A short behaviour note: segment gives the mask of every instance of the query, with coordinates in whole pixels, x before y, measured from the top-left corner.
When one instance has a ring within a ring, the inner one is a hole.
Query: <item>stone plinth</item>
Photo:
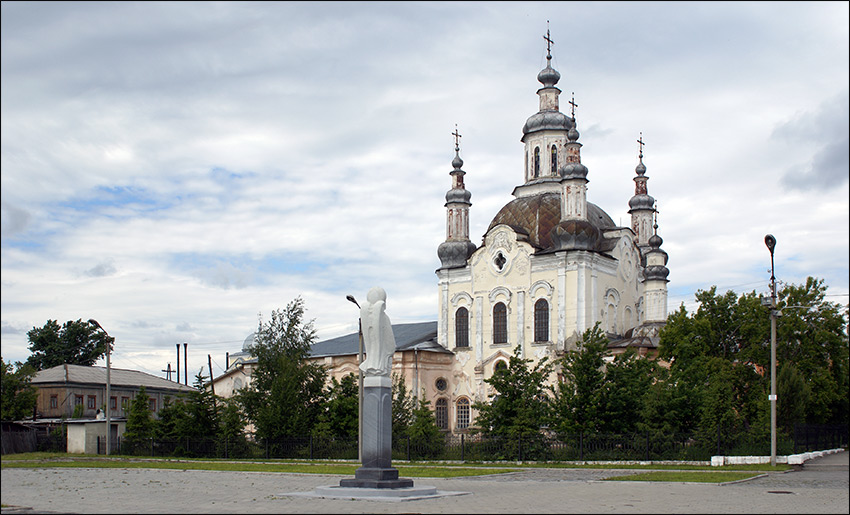
[[[361,460],[362,466],[355,471],[355,479],[340,479],[340,487],[355,488],[395,489],[413,487],[413,479],[399,478],[398,470],[391,466],[392,442],[392,405],[391,378],[384,376],[374,376],[364,378],[364,386]]]

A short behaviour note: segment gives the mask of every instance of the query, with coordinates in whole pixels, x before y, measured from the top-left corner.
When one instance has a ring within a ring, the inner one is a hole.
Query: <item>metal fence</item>
[[[770,436],[746,433],[733,434],[719,431],[710,435],[693,433],[689,434],[636,433],[624,434],[582,433],[567,435],[528,434],[514,437],[494,437],[466,434],[422,441],[406,437],[394,438],[392,459],[397,460],[417,461],[430,460],[475,461],[648,461],[666,460],[707,461],[714,455],[770,455]],[[327,459],[358,460],[357,438],[326,438],[307,436],[272,440],[253,441],[246,439],[151,439],[139,441],[120,440],[113,453],[132,455],[235,459]],[[782,455],[847,446],[848,426],[799,426],[792,435],[778,435],[776,452]]]

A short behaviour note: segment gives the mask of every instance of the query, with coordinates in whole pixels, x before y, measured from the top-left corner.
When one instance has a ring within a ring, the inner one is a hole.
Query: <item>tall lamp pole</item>
[[[771,276],[770,280],[771,296],[770,312],[771,330],[771,350],[770,355],[771,365],[771,381],[769,398],[770,402],[771,436],[771,453],[770,464],[772,467],[776,465],[776,444],[777,440],[776,429],[776,404],[777,400],[776,389],[776,336],[777,316],[776,289],[774,267],[774,251],[776,244],[776,240],[773,235],[767,234],[764,239],[766,245],[770,252],[771,258]]]
[[[111,343],[107,338],[106,361],[106,420],[106,435],[105,439],[106,449],[106,455],[110,455],[110,445],[111,419],[110,415],[111,409],[110,403],[111,399],[110,392],[111,381],[110,374],[111,366],[110,361],[111,347]],[[94,319],[90,319],[88,322],[102,331],[109,338],[111,338],[106,330]]]
[[[364,392],[363,373],[359,366],[363,361],[364,357],[362,327],[362,319],[358,318],[358,338],[359,342],[358,359],[358,460],[362,461],[362,442],[363,398]],[[356,300],[353,295],[347,295],[346,299],[356,305],[360,309],[359,303]]]

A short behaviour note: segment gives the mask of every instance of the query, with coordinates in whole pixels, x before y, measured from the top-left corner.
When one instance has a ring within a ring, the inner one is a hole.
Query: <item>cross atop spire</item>
[[[459,138],[463,137],[459,133],[457,128],[457,124],[455,124],[455,130],[452,134],[455,138],[455,143],[456,149],[455,147],[456,152],[459,152]]]
[[[577,105],[579,104],[575,103],[574,92],[572,92],[572,98],[570,102],[569,103],[571,106],[571,116],[574,120],[575,118],[575,108],[579,106]]]
[[[642,140],[642,132],[640,132],[640,137],[637,141],[639,144],[639,158],[642,159],[643,155],[643,148],[645,144]]]
[[[547,31],[546,35],[542,38],[547,41],[547,59],[551,61],[551,47],[554,43],[554,42],[550,37],[549,24],[549,20],[547,20]]]

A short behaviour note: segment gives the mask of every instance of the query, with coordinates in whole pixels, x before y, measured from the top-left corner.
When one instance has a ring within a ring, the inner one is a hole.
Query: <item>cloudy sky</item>
[[[215,374],[263,317],[301,295],[321,339],[356,331],[358,310],[344,296],[363,297],[376,284],[388,291],[388,313],[394,323],[437,320],[436,248],[445,238],[445,199],[458,124],[467,188],[472,192],[471,237],[478,245],[490,221],[522,178],[522,125],[538,108],[536,75],[545,65],[547,19],[553,41],[553,66],[561,73],[562,107],[574,91],[583,162],[589,167],[588,199],[628,226],[628,199],[633,195],[639,133],[643,133],[649,192],[659,201],[659,234],[670,257],[669,312],[683,303],[691,310],[697,289],[768,292],[770,256],[762,240],[767,232],[776,236],[776,276],[782,282],[801,284],[809,275],[825,279],[832,302],[848,303],[848,2],[669,3],[482,2],[274,3],[2,2],[2,357],[7,362],[28,358],[26,331],[53,320],[97,319],[116,340],[112,366],[156,373],[176,362],[175,343],[188,342],[191,377],[212,357]]]

